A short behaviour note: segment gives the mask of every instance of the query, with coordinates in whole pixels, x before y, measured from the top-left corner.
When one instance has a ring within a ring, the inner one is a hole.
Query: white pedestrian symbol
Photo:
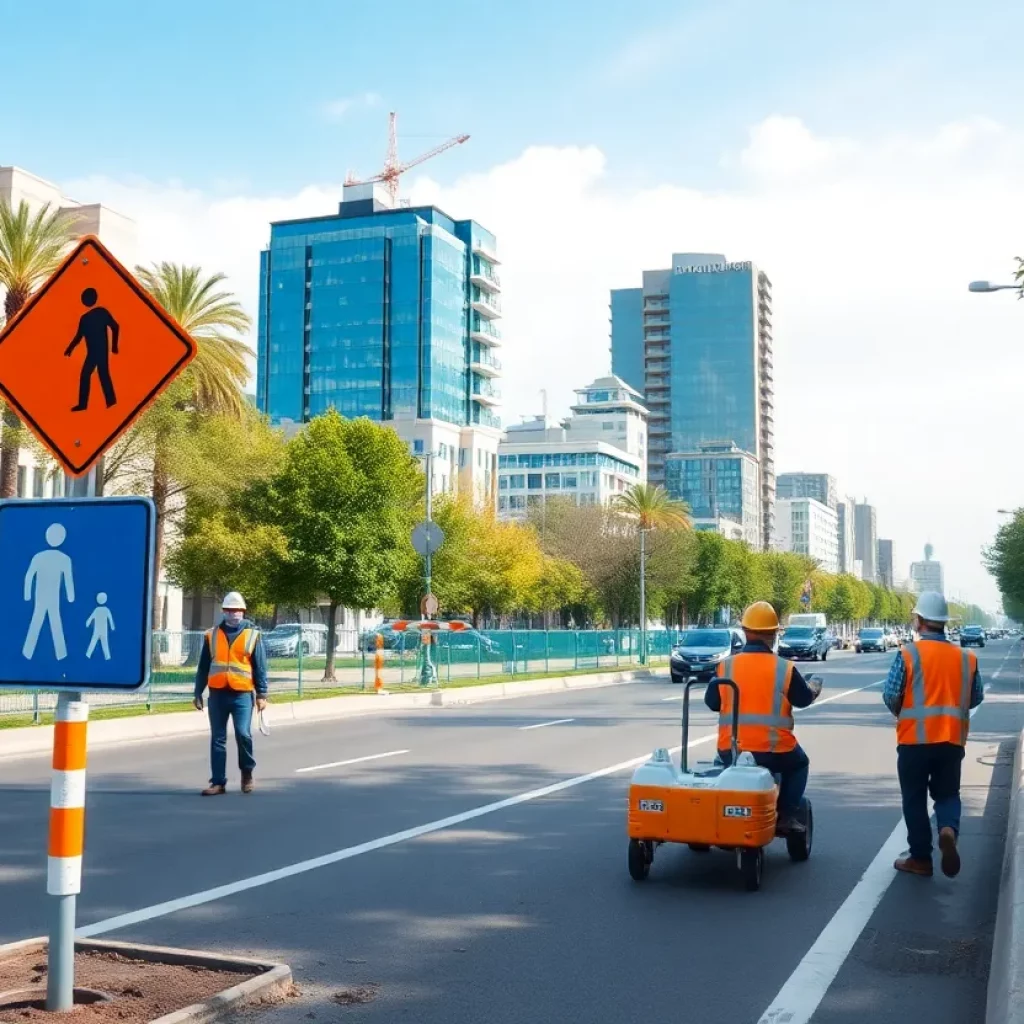
[[[51,550],[40,551],[32,558],[24,582],[24,598],[26,602],[34,600],[34,609],[22,652],[26,659],[32,660],[45,619],[48,620],[56,658],[61,661],[68,657],[61,616],[61,590],[63,585],[69,604],[75,600],[71,558],[63,552],[57,550],[66,539],[66,531],[62,524],[54,523],[47,528],[45,538]]]
[[[102,592],[96,596],[97,606],[87,620],[86,625],[91,626],[93,631],[91,640],[87,650],[87,657],[91,658],[97,645],[101,646],[105,660],[111,660],[108,636],[108,630],[113,631],[115,627],[112,614],[106,606],[107,594]]]

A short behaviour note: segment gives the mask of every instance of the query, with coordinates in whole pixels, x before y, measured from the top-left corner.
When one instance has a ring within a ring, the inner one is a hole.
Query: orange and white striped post
[[[375,670],[374,687],[376,693],[381,693],[383,689],[383,671],[384,661],[383,650],[384,642],[382,634],[377,633],[375,637],[375,642],[374,665]]]
[[[47,991],[46,1008],[52,1012],[70,1011],[74,1006],[74,941],[77,895],[80,891],[84,841],[88,705],[79,694],[68,693],[58,696],[53,748],[48,849],[47,893],[55,898],[49,938]]]

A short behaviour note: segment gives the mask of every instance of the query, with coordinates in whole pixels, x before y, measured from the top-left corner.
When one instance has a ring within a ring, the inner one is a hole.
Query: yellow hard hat
[[[744,612],[741,622],[742,628],[754,631],[767,631],[778,630],[780,626],[778,615],[772,605],[765,601],[759,601],[750,605]]]

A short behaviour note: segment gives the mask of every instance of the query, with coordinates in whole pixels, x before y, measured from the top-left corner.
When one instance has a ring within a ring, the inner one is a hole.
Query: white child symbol
[[[98,643],[101,647],[106,661],[111,659],[108,636],[108,630],[113,631],[115,628],[112,614],[106,606],[107,594],[102,592],[97,595],[97,606],[87,620],[86,625],[92,627],[93,633],[87,652],[87,657],[91,658]]]

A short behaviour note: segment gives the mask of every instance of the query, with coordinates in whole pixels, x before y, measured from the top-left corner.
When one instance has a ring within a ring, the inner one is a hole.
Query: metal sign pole
[[[49,935],[46,1007],[49,1012],[68,1012],[74,1007],[74,945],[77,895],[80,891],[84,842],[85,787],[86,777],[88,704],[79,692],[59,693],[54,730],[48,851],[47,892],[53,897]],[[101,466],[96,466],[83,478],[66,477],[65,493],[77,497],[96,497]]]

